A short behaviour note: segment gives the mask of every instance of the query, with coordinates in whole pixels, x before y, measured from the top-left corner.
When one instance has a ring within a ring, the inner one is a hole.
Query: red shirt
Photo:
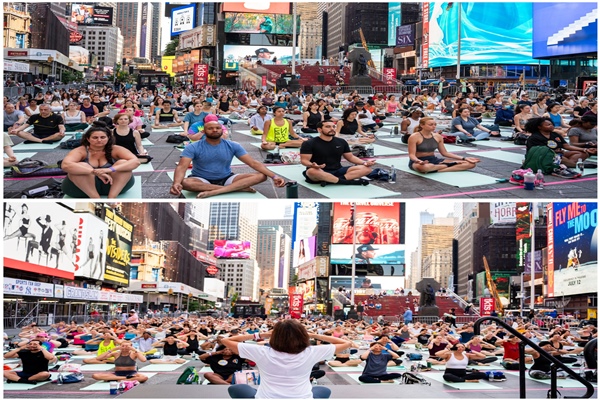
[[[502,345],[504,348],[504,359],[508,359],[519,360],[519,343],[503,342]]]

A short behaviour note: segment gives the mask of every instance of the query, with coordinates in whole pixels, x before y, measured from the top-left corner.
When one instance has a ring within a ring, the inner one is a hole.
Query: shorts
[[[176,356],[171,356],[163,355],[162,359],[166,361],[175,361],[179,359],[180,357],[181,356],[175,355]]]
[[[137,374],[137,370],[132,371],[128,370],[130,371],[114,371],[114,375],[121,377],[126,377],[130,375],[133,375]]]
[[[427,161],[431,164],[437,165],[445,161],[445,159],[436,157],[437,156],[428,156],[426,157],[420,157],[419,159],[423,161]],[[414,162],[413,160],[409,160],[409,164],[408,165],[411,170],[414,170],[413,166]]]
[[[32,376],[37,374],[29,374],[22,371],[15,371],[16,373],[20,378],[28,379]]]
[[[233,173],[228,176],[224,178],[215,180],[211,180],[191,175],[187,177],[190,178],[194,178],[199,180],[205,183],[209,183],[215,185],[223,186],[227,186],[233,183],[234,179],[238,175]]]
[[[345,363],[349,361],[351,359],[349,358],[342,358],[336,357],[335,356],[334,361],[338,361],[342,363]]]
[[[345,179],[344,176],[350,167],[342,167],[342,168],[335,170],[328,170],[324,169],[323,171],[331,174],[339,178]],[[306,170],[302,172],[305,179],[307,183],[317,184],[321,182],[311,180],[307,175]]]

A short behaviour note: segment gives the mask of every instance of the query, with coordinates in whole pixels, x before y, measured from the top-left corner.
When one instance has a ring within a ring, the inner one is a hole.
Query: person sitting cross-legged
[[[98,358],[103,359],[114,358],[115,370],[112,372],[93,373],[92,378],[96,380],[107,381],[132,380],[136,380],[141,383],[143,383],[148,380],[148,376],[138,372],[137,367],[137,361],[143,362],[147,361],[145,355],[140,351],[134,349],[130,341],[123,341],[118,349],[103,354]]]
[[[214,352],[208,352],[201,355],[199,359],[209,366],[213,372],[208,372],[204,374],[204,378],[213,384],[227,385],[232,383],[233,375],[238,371],[242,370],[242,360],[239,355],[235,354],[228,348],[223,345],[219,345]]]
[[[379,342],[374,342],[370,344],[370,349],[361,354],[360,359],[366,361],[365,367],[362,373],[358,378],[360,382],[367,383],[392,383],[394,379],[400,378],[403,375],[399,373],[387,373],[388,362],[399,358],[399,355],[389,349],[384,353],[385,348],[383,344]]]
[[[150,360],[150,363],[155,364],[182,364],[186,362],[183,358],[180,357],[180,350],[181,350],[189,346],[189,344],[183,340],[177,339],[174,335],[170,334],[166,336],[166,338],[157,342],[153,344],[153,347],[163,347],[163,357],[159,359],[154,359]]]
[[[4,354],[4,359],[18,358],[21,360],[23,367],[22,371],[4,370],[4,378],[6,378],[8,383],[21,383],[34,384],[45,381],[50,379],[50,374],[48,371],[48,364],[51,362],[56,362],[56,357],[42,346],[41,340],[35,339],[25,345],[14,349]]]

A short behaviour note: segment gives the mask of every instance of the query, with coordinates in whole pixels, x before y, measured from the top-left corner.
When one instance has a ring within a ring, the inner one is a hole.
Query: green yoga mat
[[[466,153],[474,157],[481,158],[488,158],[496,160],[509,162],[515,164],[521,165],[525,156],[524,154],[520,154],[518,153],[499,150],[491,150],[493,151],[470,152]]]
[[[188,363],[189,363],[189,360],[182,364],[151,364],[144,367],[139,370],[141,372],[167,372],[174,371]]]
[[[487,370],[499,370],[504,368],[500,365],[469,365],[468,368],[475,369],[482,371]],[[445,365],[432,365],[431,368],[434,370],[443,371],[447,368],[446,367]]]
[[[59,142],[55,142],[51,144],[37,143],[29,143],[27,144],[23,142],[18,144],[13,147],[13,151],[17,152],[18,151],[23,151],[27,152],[36,151],[52,150],[58,148],[61,142],[67,141],[69,138],[65,137]]]
[[[336,372],[362,372],[362,371],[364,368],[365,367],[361,365],[354,367],[345,366],[343,367],[333,367],[328,364],[329,368]]]
[[[142,197],[142,183],[140,177],[137,177],[133,186],[125,193],[120,194],[117,198],[122,199],[141,199]],[[73,199],[73,198],[67,195],[66,195],[62,198],[67,199]],[[105,196],[101,196],[101,198],[108,198]]]
[[[348,374],[346,375],[359,384],[362,385],[374,386],[377,385],[377,386],[382,385],[397,385],[398,383],[397,381],[386,383],[364,383],[359,380],[359,377],[362,375],[360,374]],[[401,378],[396,378],[399,379]]]
[[[148,146],[152,146],[155,144],[149,140],[147,139],[149,138],[143,138],[141,144],[142,142],[142,146],[146,147]]]
[[[34,385],[32,384],[19,383],[15,383],[3,384],[3,391],[25,391],[40,387],[47,384],[52,382],[49,379],[48,381],[40,382]],[[51,373],[50,379],[53,380],[58,378],[58,373]]]
[[[471,382],[458,383],[454,383],[448,382],[443,379],[443,374],[439,373],[428,373],[425,375],[425,379],[431,379],[442,383],[455,389],[462,390],[501,390],[502,387],[495,386],[488,383],[482,380],[477,383]]]
[[[503,148],[518,149],[525,149],[525,146],[519,145],[515,145],[514,142],[510,141],[493,140],[489,140],[487,141],[476,141],[476,145],[479,147],[483,147],[487,148],[489,147],[494,148],[498,148],[505,149]]]
[[[284,153],[293,152],[299,153],[300,149],[301,148],[281,148],[280,151],[280,153]],[[261,143],[250,143],[251,145],[260,149],[261,147]],[[262,150],[270,153],[274,153],[276,151],[274,150]]]
[[[267,199],[264,195],[257,191],[256,193],[242,192],[237,192],[227,193],[211,197],[211,199],[215,198],[220,200],[225,199],[252,199],[256,200],[263,199]],[[196,199],[197,193],[184,190],[182,192],[185,198],[190,199]],[[174,176],[174,172],[167,172],[167,175],[172,181]]]
[[[33,158],[39,153],[37,152],[15,152],[15,157],[16,155],[17,159],[21,161],[22,160],[26,158]]]
[[[557,381],[557,386],[561,388],[584,388],[584,385],[577,381],[573,379],[569,378],[558,378]],[[529,380],[549,385],[552,383],[550,379],[545,380],[543,379],[538,379],[532,378],[526,371],[526,379]],[[518,378],[520,373],[513,371],[504,371],[506,375],[510,375],[514,376]],[[597,384],[592,383],[593,387],[597,387]]]
[[[110,382],[100,381],[101,382],[96,382],[91,385],[78,389],[81,391],[105,391],[108,395],[110,388]],[[153,377],[157,373],[144,373],[144,375],[145,375],[149,378]]]
[[[405,151],[388,147],[378,144],[373,144],[374,149],[375,157],[386,155],[392,155],[407,154],[407,152]],[[281,153],[292,151],[299,152],[299,148],[287,148],[283,149],[279,149]],[[261,143],[250,143],[254,146],[260,148]],[[273,153],[275,150],[270,150],[269,152]]]
[[[306,187],[320,194],[329,198],[343,198],[347,199],[354,198],[378,198],[394,196],[400,196],[400,193],[391,191],[377,186],[372,183],[368,186],[348,185],[328,185],[323,187],[318,184],[308,184],[301,172],[305,170],[304,166],[296,164],[297,165],[277,166],[268,166],[272,171],[290,180],[297,181],[299,185]]]
[[[135,173],[152,172],[154,171],[154,167],[153,167],[151,162],[144,164],[140,164],[133,172]]]
[[[452,153],[465,151],[474,149],[475,147],[460,146],[451,144],[446,144],[445,142],[444,146],[446,150]],[[382,134],[384,135],[379,135],[378,140],[389,141],[400,144],[404,146],[408,146],[406,144],[401,142],[402,135],[398,135],[390,136],[386,134]],[[401,151],[400,154],[408,154],[408,151]]]
[[[423,174],[413,171],[408,168],[408,160],[396,158],[394,159],[391,158],[387,159],[378,160],[378,163],[388,166],[394,165],[397,169],[397,170],[419,176],[452,186],[459,187],[468,187],[488,185],[497,183],[497,178],[489,177],[489,176],[469,171],[461,171],[445,173],[435,173]],[[401,178],[397,177],[397,182],[401,182]]]
[[[241,129],[234,129],[233,134],[234,136],[238,134],[241,134],[259,140],[261,139],[262,135],[254,135],[249,131],[251,130]]]
[[[178,127],[158,128],[152,128],[151,133],[176,133],[183,132],[183,128],[180,126]]]

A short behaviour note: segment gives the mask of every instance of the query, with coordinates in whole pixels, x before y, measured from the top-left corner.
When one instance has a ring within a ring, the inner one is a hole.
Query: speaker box
[[[322,83],[325,82],[325,76],[323,75],[318,75],[318,82]]]

